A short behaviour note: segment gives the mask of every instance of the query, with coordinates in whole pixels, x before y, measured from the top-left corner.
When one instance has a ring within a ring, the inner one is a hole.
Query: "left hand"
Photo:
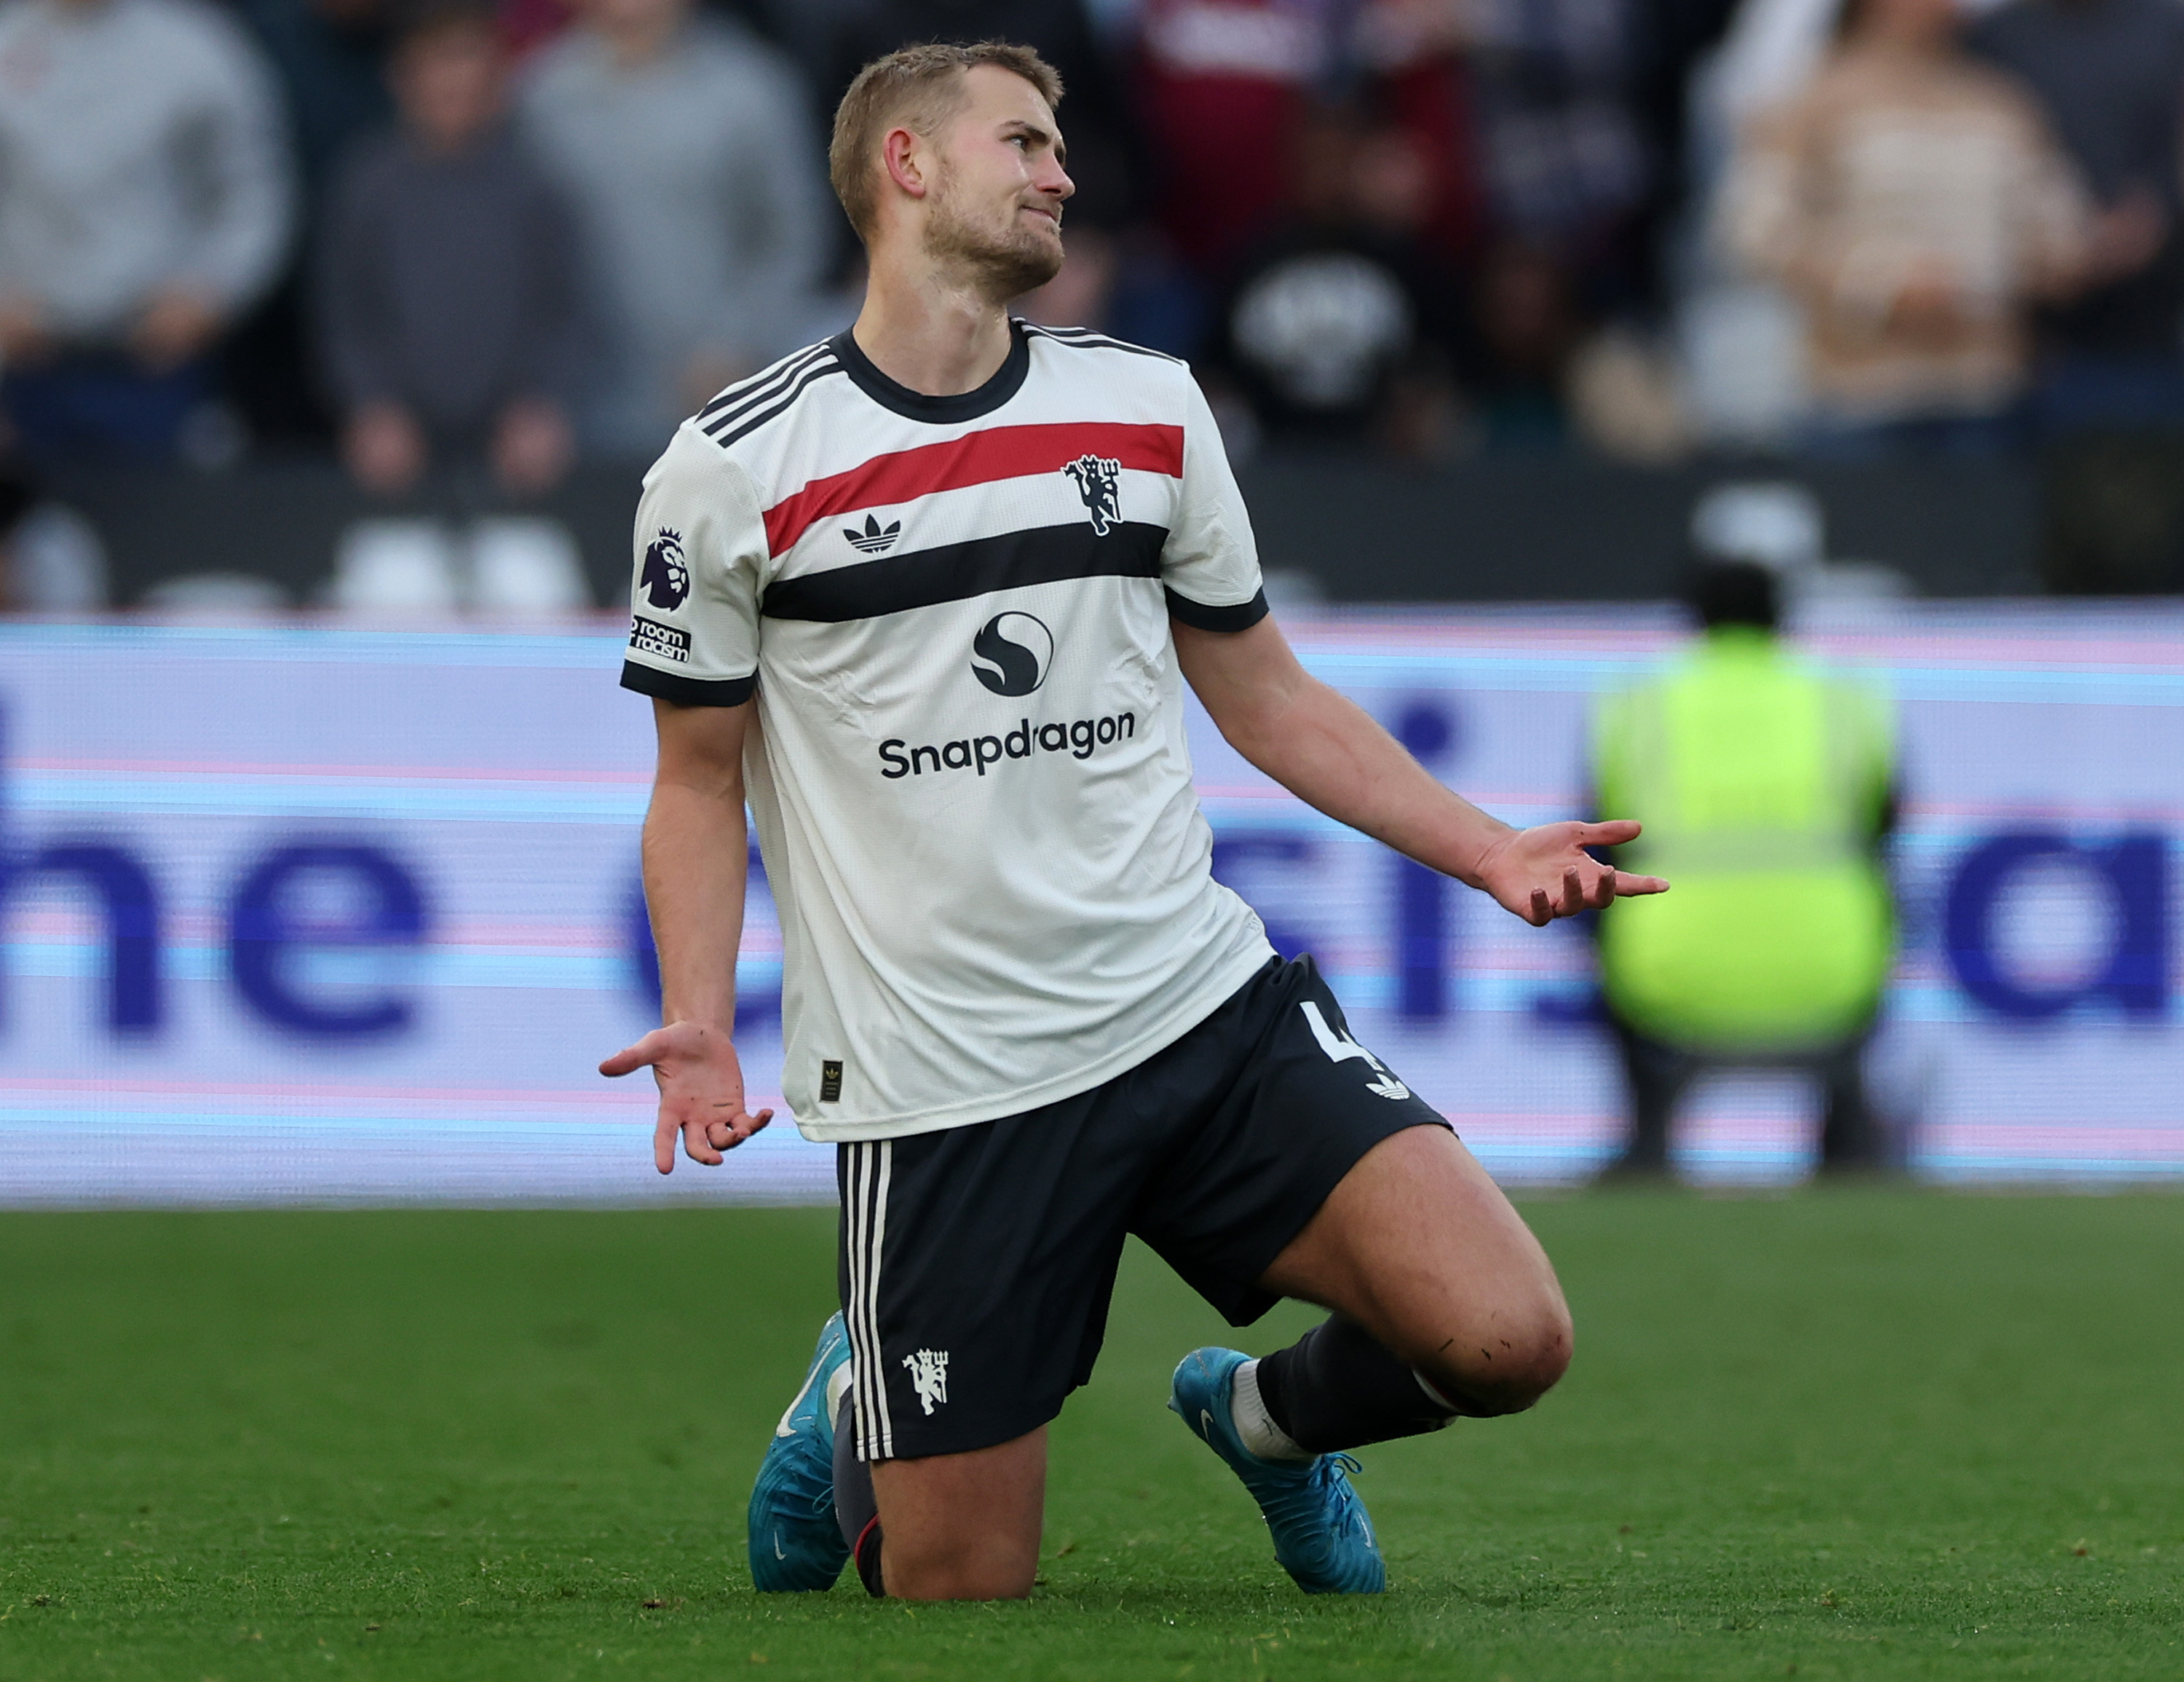
[[[187,362],[209,348],[225,324],[221,313],[199,296],[184,290],[170,289],[154,293],[139,317],[131,339],[139,359],[153,373],[169,372]]]
[[[662,1176],[672,1172],[678,1136],[690,1160],[710,1166],[720,1166],[726,1153],[766,1126],[774,1114],[771,1108],[749,1113],[740,1063],[729,1035],[713,1027],[680,1020],[654,1031],[599,1064],[600,1074],[616,1078],[650,1066],[660,1095],[655,1136],[655,1167]]]
[[[1641,825],[1633,820],[1594,823],[1561,822],[1509,833],[1489,847],[1474,866],[1479,885],[1510,912],[1540,927],[1557,918],[1604,907],[1618,897],[1663,893],[1670,885],[1661,878],[1624,873],[1595,860],[1584,849],[1623,845],[1638,837]]]

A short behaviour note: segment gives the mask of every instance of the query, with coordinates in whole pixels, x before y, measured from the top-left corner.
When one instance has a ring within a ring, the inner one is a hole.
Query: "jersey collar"
[[[1028,374],[1028,343],[1021,320],[1011,319],[1011,347],[1004,364],[986,382],[967,393],[938,397],[917,393],[895,382],[877,368],[845,329],[829,342],[837,359],[855,384],[877,404],[909,420],[933,424],[955,423],[982,417],[1002,407],[1017,393]]]

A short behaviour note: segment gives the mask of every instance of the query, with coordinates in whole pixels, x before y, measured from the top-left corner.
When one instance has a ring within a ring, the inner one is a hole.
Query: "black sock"
[[[1415,1373],[1353,1323],[1336,1315],[1312,1329],[1295,1345],[1260,1359],[1256,1376],[1261,1398],[1272,1420],[1299,1446],[1312,1453],[1329,1452],[1440,1429],[1457,1413],[1428,1392]]]
[[[855,1452],[852,1397],[846,1389],[836,1412],[833,1464],[834,1496],[838,1523],[861,1580],[872,1596],[884,1597],[880,1567],[881,1534],[870,1466]]]

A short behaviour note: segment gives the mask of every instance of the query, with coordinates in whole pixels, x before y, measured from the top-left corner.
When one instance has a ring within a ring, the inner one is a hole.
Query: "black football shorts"
[[[856,1452],[866,1461],[967,1451],[1011,1440],[1049,1421],[1094,1369],[1126,1234],[1138,1234],[1234,1325],[1250,1324],[1277,1300],[1256,1282],[1355,1163],[1383,1139],[1413,1126],[1449,1124],[1349,1035],[1340,1008],[1308,957],[1269,964],[1198,1026],[1135,1067],[1087,1092],[1011,1117],[899,1139],[839,1145],[839,1284],[853,1353]]]

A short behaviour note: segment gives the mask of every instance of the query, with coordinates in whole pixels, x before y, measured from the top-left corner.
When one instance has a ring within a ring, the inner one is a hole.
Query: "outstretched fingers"
[[[1657,877],[1635,874],[1610,868],[1604,872],[1593,898],[1588,902],[1594,910],[1603,907],[1618,897],[1630,897],[1667,892],[1669,883]],[[1642,825],[1632,819],[1578,824],[1577,844],[1584,849],[1620,846],[1635,839],[1642,832]]]

